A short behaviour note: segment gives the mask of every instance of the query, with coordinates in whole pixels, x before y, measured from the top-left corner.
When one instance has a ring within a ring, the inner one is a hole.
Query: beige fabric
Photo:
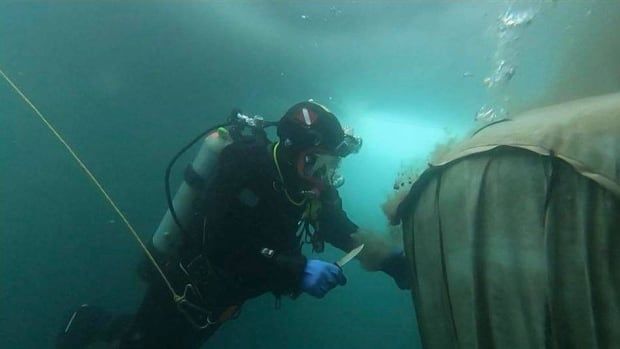
[[[421,182],[403,217],[404,244],[414,275],[412,293],[424,348],[620,348],[620,200],[593,181],[581,175],[564,161],[517,148],[504,147],[467,157],[436,170]]]
[[[434,160],[431,167],[422,174],[399,209],[403,224],[404,244],[414,275],[412,293],[424,348],[620,348],[620,93],[572,102],[528,112],[513,120],[490,125]]]
[[[529,111],[511,120],[494,124],[482,129],[446,154],[442,154],[430,162],[435,166],[440,166],[467,155],[486,151],[501,145],[507,145],[527,149],[544,155],[553,154],[569,163],[585,176],[594,180],[620,197],[620,93],[607,95],[582,99],[559,105]]]

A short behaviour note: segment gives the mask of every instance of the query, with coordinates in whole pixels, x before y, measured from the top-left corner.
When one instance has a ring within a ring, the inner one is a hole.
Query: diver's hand
[[[412,280],[412,272],[403,250],[399,249],[395,249],[383,262],[380,269],[381,270],[392,277],[396,283],[399,288],[404,290],[411,288]]]
[[[346,278],[341,268],[334,264],[320,260],[313,259],[307,261],[301,280],[301,290],[315,297],[320,298],[324,297],[326,293],[338,285],[346,285]]]

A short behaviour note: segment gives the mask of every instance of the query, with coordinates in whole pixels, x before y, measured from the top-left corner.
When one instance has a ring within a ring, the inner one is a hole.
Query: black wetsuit
[[[213,178],[209,179],[204,194],[195,204],[195,219],[189,228],[191,239],[182,249],[181,262],[186,265],[198,255],[207,255],[207,259],[199,260],[202,265],[208,258],[211,268],[198,267],[197,278],[201,275],[210,275],[204,283],[197,282],[205,287],[201,291],[211,307],[216,313],[231,305],[240,305],[246,300],[271,291],[277,296],[298,293],[300,281],[306,261],[301,252],[299,223],[307,205],[294,205],[286,196],[271,154],[271,145],[256,141],[238,141],[225,148],[221,153],[218,168]],[[219,326],[214,325],[204,330],[196,330],[177,309],[168,290],[156,274],[151,280],[146,296],[130,328],[123,337],[121,348],[198,348]],[[337,192],[333,188],[323,197],[314,226],[319,228],[314,232],[313,242],[325,241],[343,250],[350,250],[355,244],[350,236],[358,227],[348,219],[342,208]],[[186,280],[175,263],[169,263],[167,270],[168,275],[179,285],[177,292]],[[292,200],[301,200],[298,189],[289,191]],[[291,166],[282,163],[282,171],[293,171]]]

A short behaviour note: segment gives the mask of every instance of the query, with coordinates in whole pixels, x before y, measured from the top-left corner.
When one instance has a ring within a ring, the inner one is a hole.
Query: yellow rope
[[[68,143],[64,139],[60,134],[35,106],[4,72],[0,68],[0,74],[19,95],[30,107],[53,134],[62,144],[94,184],[124,223],[130,232],[144,251],[148,258],[160,274],[172,294],[175,302],[180,301],[183,297],[177,294],[162,270],[131,224],[100,183],[83,162]]]
[[[284,186],[284,181],[282,173],[277,158],[277,150],[279,146],[280,142],[277,142],[274,146],[272,155],[281,181]],[[285,186],[284,188],[284,192],[287,198],[290,202],[296,206],[301,206],[306,202],[306,198],[303,198],[301,201],[297,202],[293,200],[290,196]]]

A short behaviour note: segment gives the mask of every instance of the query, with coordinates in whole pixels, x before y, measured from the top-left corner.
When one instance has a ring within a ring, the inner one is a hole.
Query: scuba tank
[[[171,257],[177,256],[180,248],[188,235],[184,228],[189,225],[189,221],[193,214],[193,202],[207,184],[207,182],[216,169],[221,151],[227,146],[244,137],[256,137],[267,138],[264,128],[277,125],[277,122],[267,122],[260,116],[250,117],[242,114],[240,110],[236,109],[230,113],[227,123],[210,128],[198,136],[180,151],[176,155],[171,161],[166,171],[166,193],[168,205],[168,209],[152,237],[152,242],[155,249],[164,256]],[[204,139],[202,144],[196,156],[185,172],[185,179],[172,199],[170,194],[169,179],[170,171],[174,163],[184,152],[201,139]]]
[[[180,227],[187,226],[193,213],[193,208],[192,204],[199,193],[200,188],[191,184],[187,174],[186,178],[180,186],[175,195],[172,203],[178,219],[181,225],[177,225],[173,217],[170,209],[168,209],[154,234],[152,239],[153,245],[157,251],[165,255],[172,256],[176,255],[178,250],[183,242],[183,233]],[[210,178],[216,167],[218,159],[222,149],[233,142],[232,138],[225,128],[218,128],[217,130],[207,135],[204,139],[203,143],[191,164],[186,173],[192,172],[200,178],[205,179]]]

